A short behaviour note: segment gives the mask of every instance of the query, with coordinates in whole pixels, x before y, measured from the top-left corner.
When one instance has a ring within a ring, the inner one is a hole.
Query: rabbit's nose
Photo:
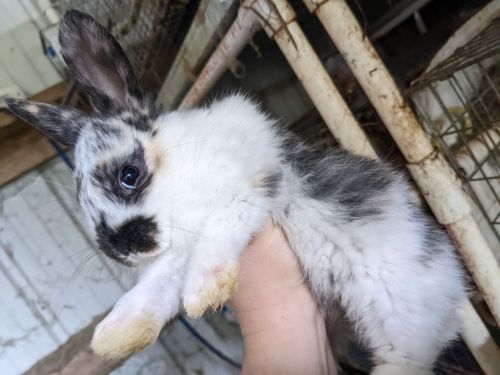
[[[109,228],[107,225],[103,225],[101,229],[97,230],[98,236],[98,242],[100,246],[106,253],[109,256],[116,259],[134,253],[140,253],[154,251],[158,245],[157,238],[159,231],[157,223],[150,217],[139,215],[129,219],[114,229]]]
[[[143,216],[137,216],[128,220],[118,227],[116,231],[110,235],[109,241],[117,251],[125,255],[137,252],[146,252],[154,250],[157,246],[156,237],[158,233],[158,227],[152,218],[148,218]]]

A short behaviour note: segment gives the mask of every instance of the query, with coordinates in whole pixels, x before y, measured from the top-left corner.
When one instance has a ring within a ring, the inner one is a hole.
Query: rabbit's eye
[[[122,170],[120,174],[120,182],[123,187],[127,189],[134,189],[138,186],[136,186],[139,175],[139,172],[137,168],[133,166],[127,165]]]

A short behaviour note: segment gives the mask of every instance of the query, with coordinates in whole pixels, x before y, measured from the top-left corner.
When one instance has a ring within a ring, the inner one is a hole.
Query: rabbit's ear
[[[86,90],[95,109],[104,113],[122,109],[129,109],[142,99],[142,94],[132,67],[122,48],[109,32],[89,15],[75,10],[71,10],[66,12],[62,20],[59,31],[59,38],[63,58],[85,91]]]
[[[6,102],[9,108],[14,114],[30,124],[51,138],[65,145],[70,146],[74,145],[76,142],[81,130],[89,120],[89,116],[83,112],[70,107],[57,104],[50,104],[7,98]]]

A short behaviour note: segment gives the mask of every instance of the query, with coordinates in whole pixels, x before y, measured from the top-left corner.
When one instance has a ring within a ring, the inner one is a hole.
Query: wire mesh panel
[[[500,18],[497,18],[482,32],[462,47],[457,49],[452,55],[416,81],[409,93],[426,130],[431,136],[434,144],[446,157],[451,165],[464,182],[464,187],[477,205],[479,212],[475,215],[484,234],[493,249],[496,249],[496,257],[500,257],[499,243],[500,239],[500,84]]]
[[[183,33],[182,25],[190,22],[189,9],[199,2],[186,0],[90,0],[51,0],[52,6],[61,14],[70,9],[77,9],[92,15],[100,23],[106,27],[118,40],[125,50],[138,76],[149,83],[153,80],[156,84],[160,85],[168,66],[162,65],[165,56],[175,56],[177,50],[176,45],[184,37],[178,33]]]

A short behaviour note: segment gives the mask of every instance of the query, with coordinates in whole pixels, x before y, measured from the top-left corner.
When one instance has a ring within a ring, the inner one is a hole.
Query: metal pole
[[[261,29],[260,23],[256,13],[240,7],[237,16],[235,20],[215,50],[191,87],[179,105],[179,109],[187,109],[196,105],[208,92],[234,61],[243,48],[247,45],[255,33]]]

